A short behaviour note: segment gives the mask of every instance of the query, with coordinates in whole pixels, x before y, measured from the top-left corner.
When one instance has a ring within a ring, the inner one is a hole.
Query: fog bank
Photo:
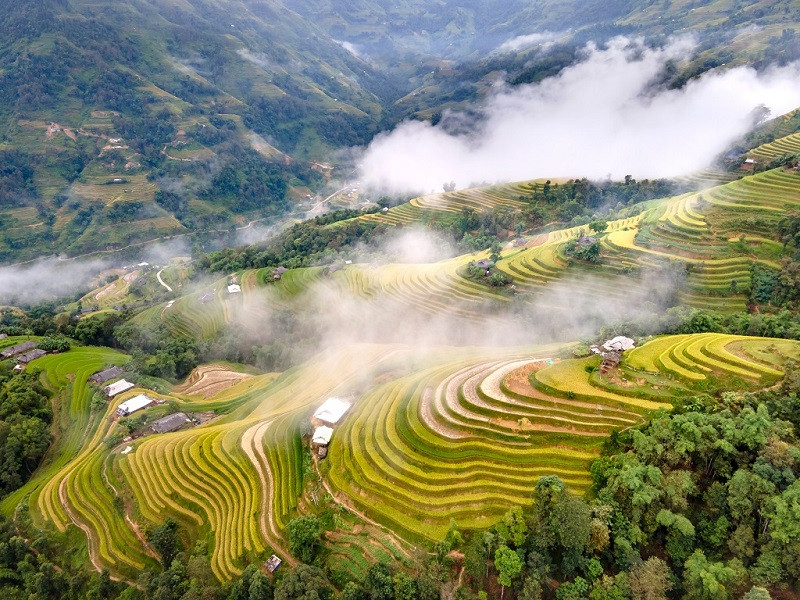
[[[710,71],[675,91],[653,84],[671,61],[680,61],[690,57],[696,44],[688,38],[674,39],[660,49],[647,48],[642,41],[616,37],[604,48],[588,45],[580,62],[537,84],[509,87],[502,84],[485,102],[466,113],[447,112],[436,127],[427,122],[408,121],[374,139],[360,159],[360,176],[367,186],[395,194],[441,191],[443,182],[455,181],[459,188],[482,182],[500,182],[545,177],[621,178],[629,174],[639,179],[678,176],[702,169],[754,125],[754,111],[763,104],[776,116],[800,106],[800,70],[796,64],[759,73],[749,67]]]

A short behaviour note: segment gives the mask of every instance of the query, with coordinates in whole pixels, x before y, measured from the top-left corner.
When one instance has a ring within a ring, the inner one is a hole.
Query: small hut
[[[608,374],[611,370],[616,369],[619,365],[621,361],[622,357],[622,353],[618,351],[611,351],[603,354],[603,360],[600,366],[600,373],[604,375]]]
[[[36,342],[32,341],[29,341],[7,348],[0,353],[0,358],[5,359],[10,358],[23,353],[30,351],[36,347]]]
[[[134,384],[124,379],[122,379],[109,385],[104,388],[104,392],[107,398],[112,398],[117,395],[133,388]]]
[[[34,360],[46,355],[46,351],[42,349],[35,349],[27,352],[21,355],[16,358],[17,362],[22,365],[26,365]]]
[[[114,366],[94,373],[89,379],[89,381],[98,385],[110,380],[121,376],[124,372],[122,368],[118,366]]]
[[[185,413],[179,412],[161,418],[152,423],[151,429],[155,433],[165,433],[175,431],[187,423],[189,419]]]
[[[269,573],[273,573],[282,565],[282,560],[277,556],[273,554],[264,564],[264,566]]]
[[[337,424],[351,406],[350,402],[337,397],[330,397],[315,411],[312,418],[312,422],[316,425],[325,425],[332,426]]]
[[[125,417],[138,411],[148,407],[155,403],[155,400],[144,394],[140,394],[125,401],[119,405],[116,412],[118,416]]]
[[[316,428],[312,437],[311,448],[316,451],[319,458],[325,458],[327,455],[328,446],[332,437],[333,429],[326,426],[321,426]]]

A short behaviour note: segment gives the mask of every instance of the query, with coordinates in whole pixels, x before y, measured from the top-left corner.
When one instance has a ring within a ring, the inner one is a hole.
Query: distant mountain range
[[[676,76],[676,84],[697,72],[728,62],[764,63],[798,56],[798,7],[792,2],[723,3],[695,1],[688,11],[680,2],[589,1],[453,0],[391,2],[387,0],[187,0],[20,0],[0,4],[0,97],[8,100],[0,105],[0,262],[12,262],[52,253],[72,255],[127,246],[167,236],[228,228],[253,219],[282,215],[323,184],[330,150],[367,143],[375,133],[407,117],[436,119],[442,111],[480,98],[502,74],[513,84],[541,80],[571,63],[582,43],[624,33],[657,37],[695,30],[702,32],[701,53],[688,71]]]

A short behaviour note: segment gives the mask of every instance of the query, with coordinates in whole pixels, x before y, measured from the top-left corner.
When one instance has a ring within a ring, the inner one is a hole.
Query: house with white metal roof
[[[104,388],[104,392],[107,398],[112,398],[119,394],[129,390],[135,387],[134,384],[124,379],[122,379],[109,385]]]
[[[315,429],[312,439],[312,443],[315,445],[323,445],[327,446],[330,442],[332,436],[333,430],[332,428],[325,426],[320,426]]]
[[[313,413],[313,419],[328,425],[335,425],[341,419],[351,406],[352,403],[337,397],[330,397]]]
[[[155,403],[155,400],[144,394],[139,394],[121,403],[115,412],[121,417],[124,417],[143,409]]]

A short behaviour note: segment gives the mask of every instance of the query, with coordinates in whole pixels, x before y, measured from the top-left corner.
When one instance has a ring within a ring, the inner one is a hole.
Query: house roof
[[[90,380],[96,383],[103,383],[109,380],[119,376],[123,374],[123,369],[118,366],[115,366],[99,371],[93,374],[90,378]]]
[[[115,396],[134,387],[134,384],[124,379],[122,379],[109,385],[104,388],[105,396],[111,397]]]
[[[139,394],[121,403],[117,409],[117,412],[121,414],[130,414],[146,407],[153,403],[153,399],[144,394]]]
[[[312,443],[325,445],[329,444],[332,436],[333,430],[332,428],[325,426],[320,426],[315,429],[312,439]]]
[[[39,349],[34,349],[23,354],[17,357],[17,360],[19,363],[26,364],[30,362],[47,354],[45,350]]]
[[[625,351],[634,348],[635,346],[634,340],[628,337],[622,336],[617,336],[603,343],[602,347],[607,351]]]
[[[241,291],[241,287],[237,284],[232,284],[227,286],[227,290],[229,294],[240,293]]]
[[[351,403],[336,397],[330,397],[314,412],[314,418],[329,424],[336,424],[347,411],[350,407]]]
[[[265,566],[270,573],[271,573],[278,569],[282,565],[282,560],[277,556],[273,554],[270,558],[266,561]]]
[[[26,352],[35,348],[36,342],[32,341],[28,341],[17,345],[7,348],[0,353],[0,357],[7,358]]]
[[[183,412],[179,412],[161,418],[155,421],[152,425],[152,429],[157,433],[163,433],[173,431],[177,429],[186,423],[188,419],[187,415]]]

